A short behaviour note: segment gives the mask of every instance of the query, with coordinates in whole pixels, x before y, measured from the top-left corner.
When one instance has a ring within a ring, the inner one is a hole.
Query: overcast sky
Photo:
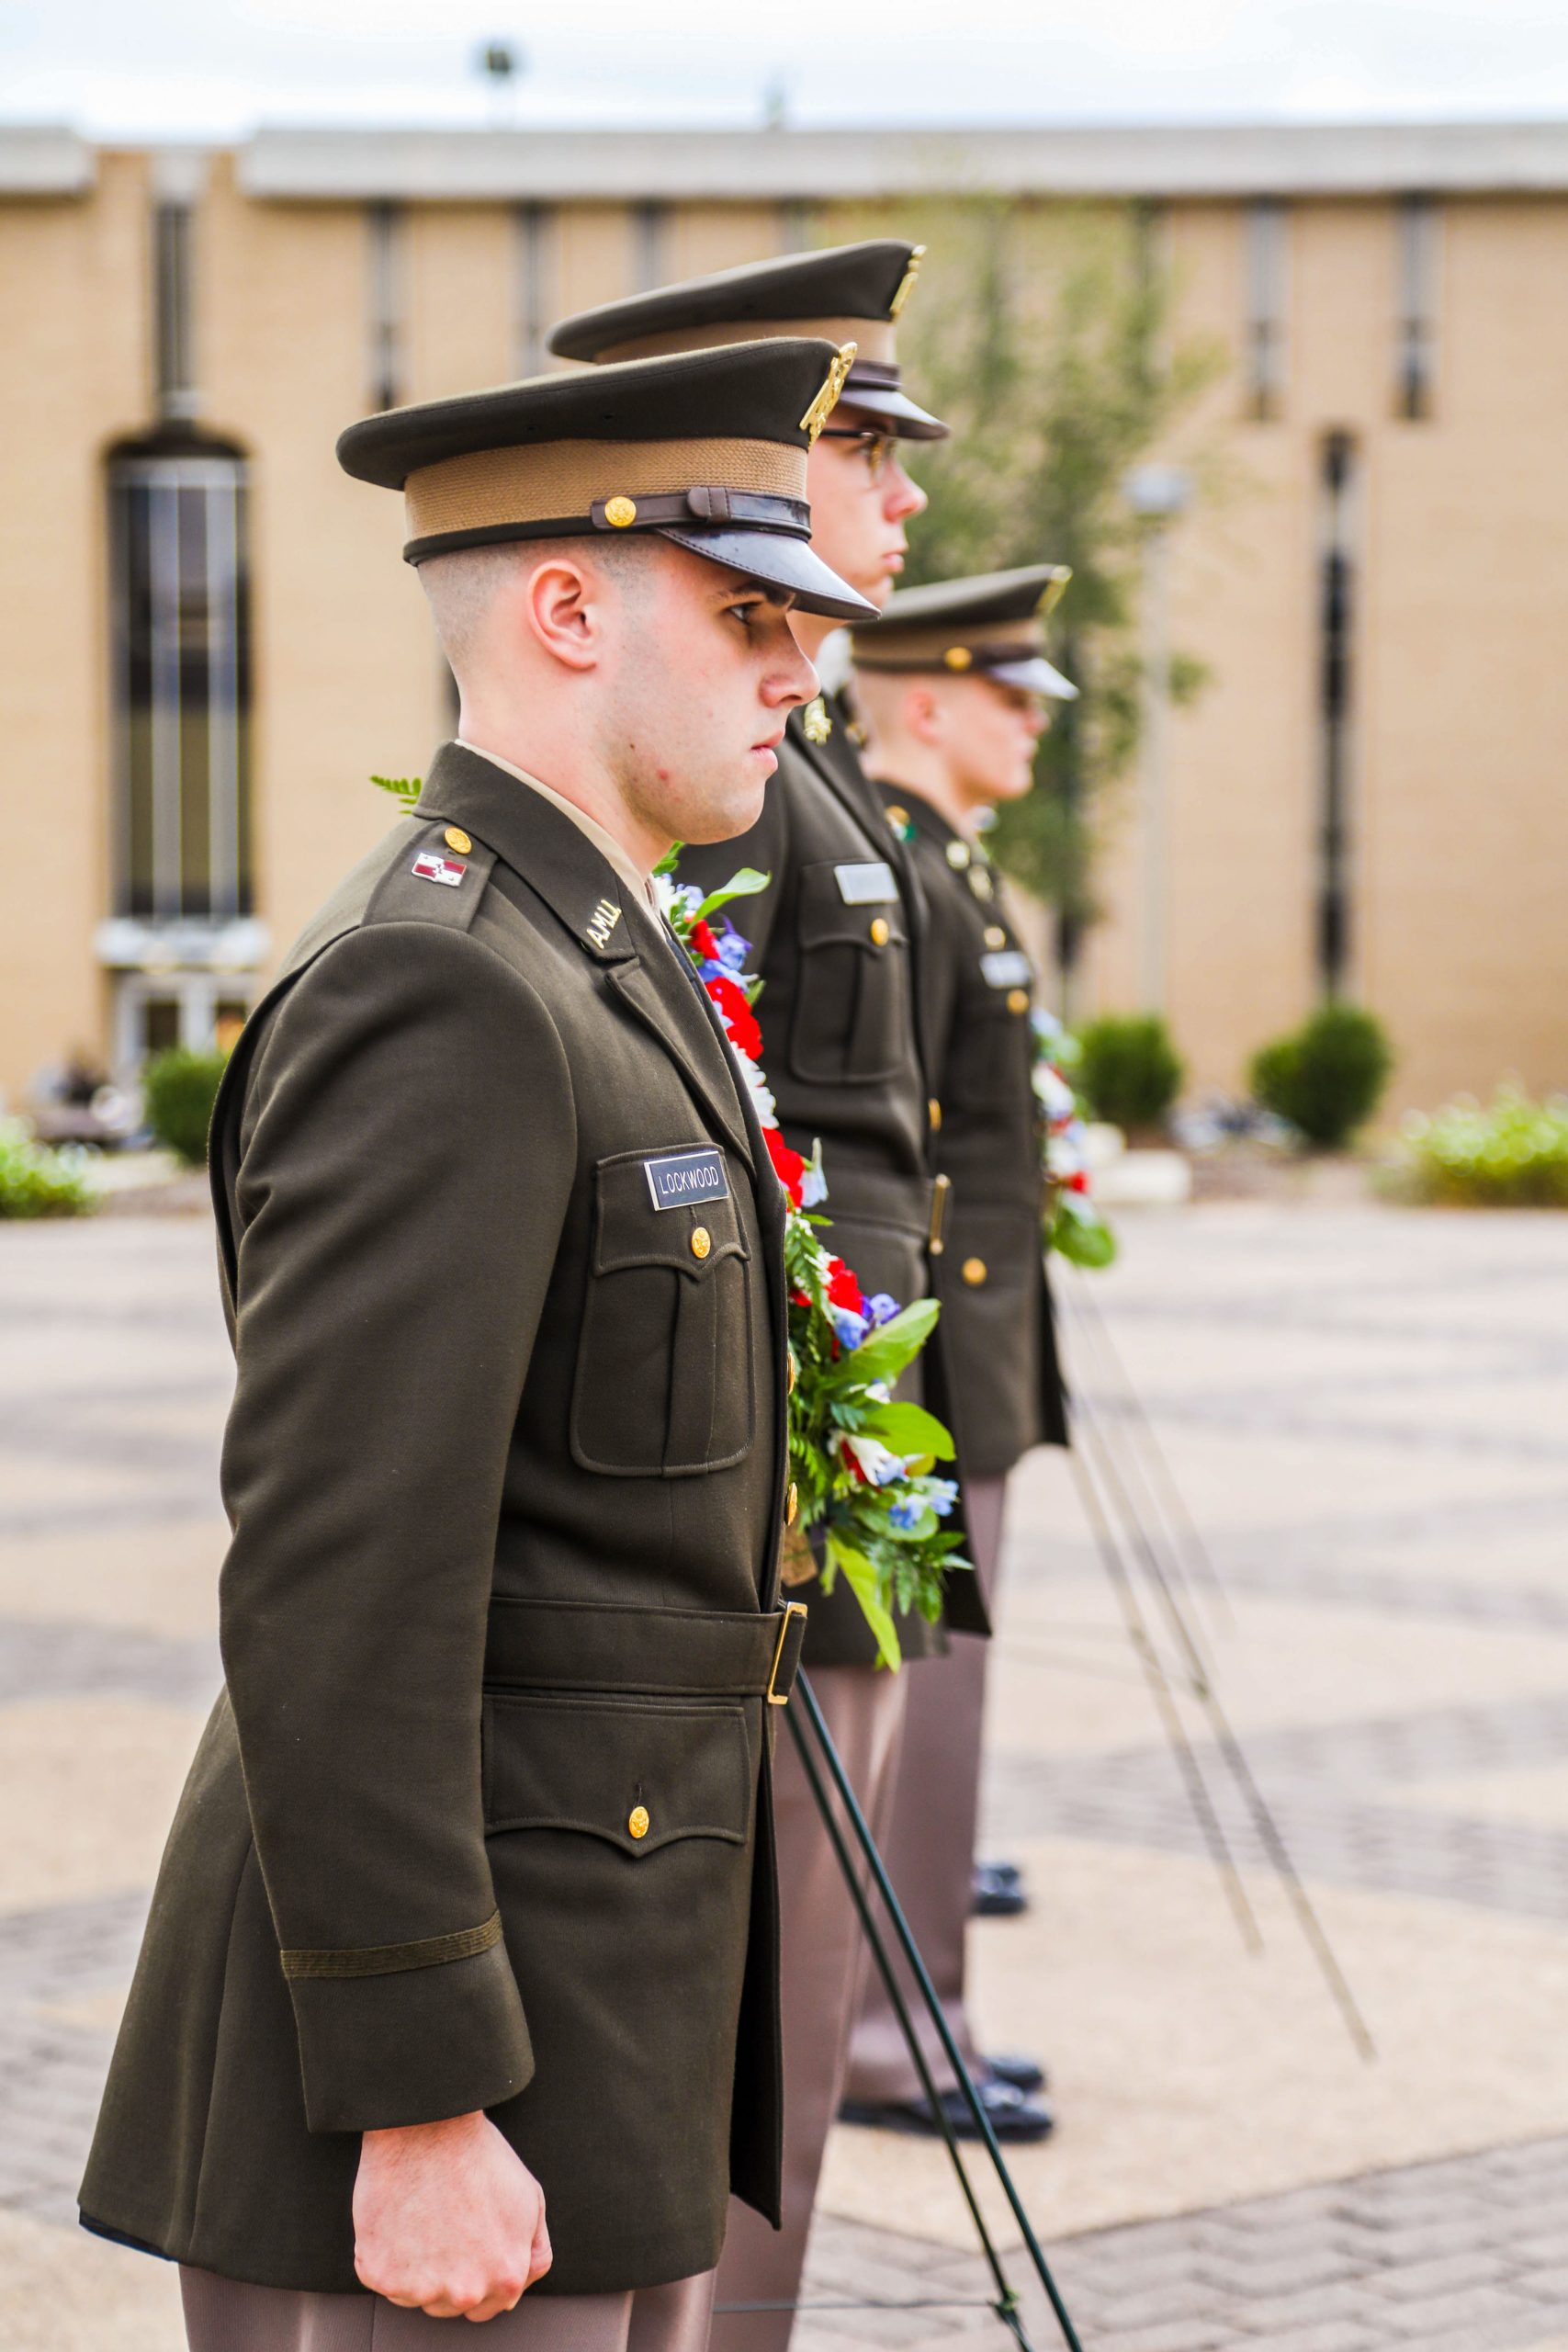
[[[96,136],[235,136],[260,120],[457,124],[499,119],[528,124],[754,122],[775,88],[795,122],[1532,117],[1568,115],[1568,0],[776,0],[771,7],[722,0],[0,0],[0,116],[69,122]],[[520,47],[528,63],[510,99],[496,96],[474,72],[475,51],[492,40]]]

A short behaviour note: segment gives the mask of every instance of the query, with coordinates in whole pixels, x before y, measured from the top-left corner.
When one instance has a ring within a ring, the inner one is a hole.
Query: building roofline
[[[0,124],[0,198],[51,198],[82,196],[96,185],[96,157],[91,145],[67,126],[19,124]]]
[[[617,201],[628,198],[710,201],[903,198],[937,187],[1024,196],[1223,198],[1253,196],[1356,196],[1413,190],[1473,194],[1568,190],[1568,120],[1539,121],[824,129],[415,130],[264,127],[238,152],[239,185],[253,198],[279,201]]]

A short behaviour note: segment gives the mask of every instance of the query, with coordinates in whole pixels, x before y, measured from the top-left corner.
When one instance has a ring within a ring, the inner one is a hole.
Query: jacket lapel
[[[694,973],[689,986],[677,961],[684,953],[671,936],[667,944],[646,936],[653,918],[638,914],[634,956],[608,966],[606,977],[624,1002],[664,1046],[711,1117],[757,1177],[760,1166],[742,1104],[743,1082],[729,1065],[729,1047],[711,1004]]]

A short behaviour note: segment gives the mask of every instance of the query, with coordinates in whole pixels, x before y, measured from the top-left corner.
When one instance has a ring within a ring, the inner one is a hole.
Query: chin
[[[690,824],[683,837],[694,844],[711,844],[729,840],[750,830],[761,817],[765,802],[766,779],[759,778],[726,794]]]

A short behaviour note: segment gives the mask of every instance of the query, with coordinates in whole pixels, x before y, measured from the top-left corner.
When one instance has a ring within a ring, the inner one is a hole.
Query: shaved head
[[[473,677],[485,658],[491,619],[499,600],[509,589],[517,588],[540,563],[563,560],[591,567],[603,577],[614,577],[625,596],[633,587],[640,591],[639,573],[650,573],[653,550],[646,541],[626,537],[588,539],[585,536],[570,539],[536,538],[461,549],[423,561],[417,573],[426,595],[438,639],[459,686]]]

